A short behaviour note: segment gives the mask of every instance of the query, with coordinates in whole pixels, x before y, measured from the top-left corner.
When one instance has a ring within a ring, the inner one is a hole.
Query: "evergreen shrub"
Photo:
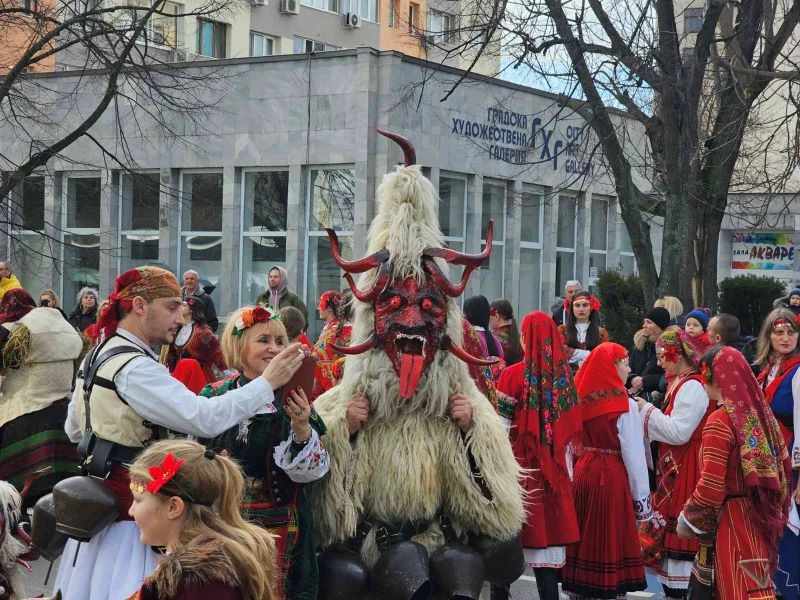
[[[609,334],[610,340],[618,343],[630,349],[633,344],[633,336],[640,329],[645,309],[643,290],[640,279],[634,275],[623,276],[620,270],[607,270],[602,272],[597,281],[598,297],[602,304],[601,314],[604,326]]]
[[[719,285],[720,292],[719,299],[719,312],[731,314],[737,317],[740,322],[742,335],[758,335],[763,318],[772,310],[774,300],[784,295],[784,284],[776,278],[751,275],[741,275],[725,278]]]

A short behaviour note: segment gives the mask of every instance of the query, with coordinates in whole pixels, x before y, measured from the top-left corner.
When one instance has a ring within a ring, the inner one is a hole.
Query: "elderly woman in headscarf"
[[[651,518],[645,449],[641,436],[641,423],[635,402],[628,397],[625,382],[630,370],[627,351],[620,344],[605,342],[596,347],[584,361],[575,377],[583,426],[581,455],[574,468],[575,508],[579,526],[580,541],[567,547],[566,563],[563,572],[563,587],[571,598],[583,600],[598,598],[626,598],[626,593],[646,589],[645,573],[636,524]]]
[[[690,587],[691,597],[713,597],[728,600],[747,600],[753,598],[775,598],[775,589],[770,577],[777,569],[778,546],[789,512],[791,467],[789,454],[776,420],[749,366],[741,353],[730,347],[715,347],[702,358],[702,381],[715,409],[708,418],[702,433],[700,478],[678,519],[677,533],[682,538],[699,538],[701,549],[695,560]]]
[[[2,384],[3,399],[0,403],[0,480],[7,480],[20,490],[26,476],[49,467],[49,472],[37,479],[25,500],[26,506],[30,506],[59,480],[77,473],[78,458],[76,450],[63,430],[74,371],[74,362],[83,350],[83,342],[80,336],[63,317],[58,309],[46,307],[37,308],[34,300],[25,289],[13,289],[5,294],[0,305],[0,371],[5,377]]]
[[[677,519],[684,504],[696,486],[700,473],[699,452],[703,427],[708,417],[716,408],[716,404],[710,401],[704,389],[697,363],[699,359],[694,339],[677,327],[671,327],[660,335],[656,343],[657,363],[664,369],[668,382],[662,410],[639,398],[638,403],[643,422],[644,436],[650,440],[659,442],[656,468],[658,485],[650,501],[657,518],[642,529],[642,543],[647,565],[655,569],[658,579],[662,584],[667,598],[685,598],[693,561],[699,547],[695,540],[680,539],[676,532]],[[666,527],[655,527],[663,522]]]
[[[540,600],[559,600],[558,571],[566,561],[566,546],[579,540],[571,479],[572,443],[579,441],[582,423],[578,399],[567,357],[552,318],[544,312],[536,311],[525,316],[522,322],[522,338],[524,346],[524,360],[506,368],[498,383],[498,411],[508,426],[515,457],[526,473],[523,485],[529,496],[527,518],[522,530],[522,541],[527,566],[534,570]],[[494,590],[494,599],[508,598],[508,591]]]

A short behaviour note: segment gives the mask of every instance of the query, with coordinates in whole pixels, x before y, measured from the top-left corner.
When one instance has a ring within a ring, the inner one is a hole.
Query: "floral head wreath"
[[[334,308],[341,304],[341,294],[334,290],[330,290],[323,293],[320,298],[318,305],[318,310],[323,310],[332,307]]]
[[[257,306],[244,309],[240,315],[235,321],[234,326],[233,334],[237,336],[241,337],[245,329],[257,323],[280,319],[280,313],[270,307]]]
[[[590,310],[597,312],[601,310],[602,304],[599,299],[592,295],[587,298],[590,305]],[[565,310],[569,308],[571,304],[575,299],[574,295],[572,300],[568,299],[564,299],[563,305]],[[586,296],[582,295],[578,298],[586,298]]]

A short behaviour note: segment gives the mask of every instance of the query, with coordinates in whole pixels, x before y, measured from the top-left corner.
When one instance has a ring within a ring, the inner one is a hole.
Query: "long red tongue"
[[[414,354],[403,354],[401,359],[400,382],[400,396],[408,400],[413,395],[417,387],[422,374],[423,364],[423,356]]]

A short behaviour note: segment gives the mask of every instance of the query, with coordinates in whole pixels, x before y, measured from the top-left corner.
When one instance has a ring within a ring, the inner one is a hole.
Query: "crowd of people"
[[[317,309],[324,326],[315,344],[306,339],[308,312],[300,298],[289,290],[287,271],[277,265],[269,270],[258,302],[227,315],[221,331],[215,305],[196,270],[184,272],[182,285],[164,268],[144,266],[121,273],[107,300],[90,288],[81,289],[73,311],[66,315],[55,292],[42,289],[38,303],[5,263],[0,263],[0,477],[20,489],[29,482],[24,507],[29,508],[79,471],[101,479],[112,496],[107,515],[77,503],[69,509],[96,528],[91,538],[66,540],[55,584],[65,599],[314,599],[325,596],[317,557],[318,543],[312,506],[314,487],[331,469],[326,423],[315,409],[315,400],[339,384],[346,369],[356,303],[351,295],[331,289],[320,296]],[[525,564],[534,570],[540,599],[558,600],[562,590],[573,600],[615,598],[646,588],[645,569],[654,572],[667,598],[800,599],[800,521],[794,501],[800,501],[800,444],[793,435],[800,422],[800,289],[766,316],[757,339],[741,338],[737,317],[700,308],[685,312],[677,298],[663,297],[643,315],[642,326],[632,340],[612,340],[603,325],[602,303],[575,280],[551,314],[535,310],[518,321],[510,301],[476,296],[465,300],[461,328],[470,377],[506,428],[509,444],[521,470],[526,512],[521,537]],[[368,393],[358,393],[347,406],[346,418],[351,438],[372,417]],[[447,409],[466,440],[473,415],[456,393]],[[287,387],[307,355],[315,357],[315,375],[311,387]],[[510,598],[509,582],[492,581],[492,598]],[[403,369],[414,370],[414,359],[403,358]]]

